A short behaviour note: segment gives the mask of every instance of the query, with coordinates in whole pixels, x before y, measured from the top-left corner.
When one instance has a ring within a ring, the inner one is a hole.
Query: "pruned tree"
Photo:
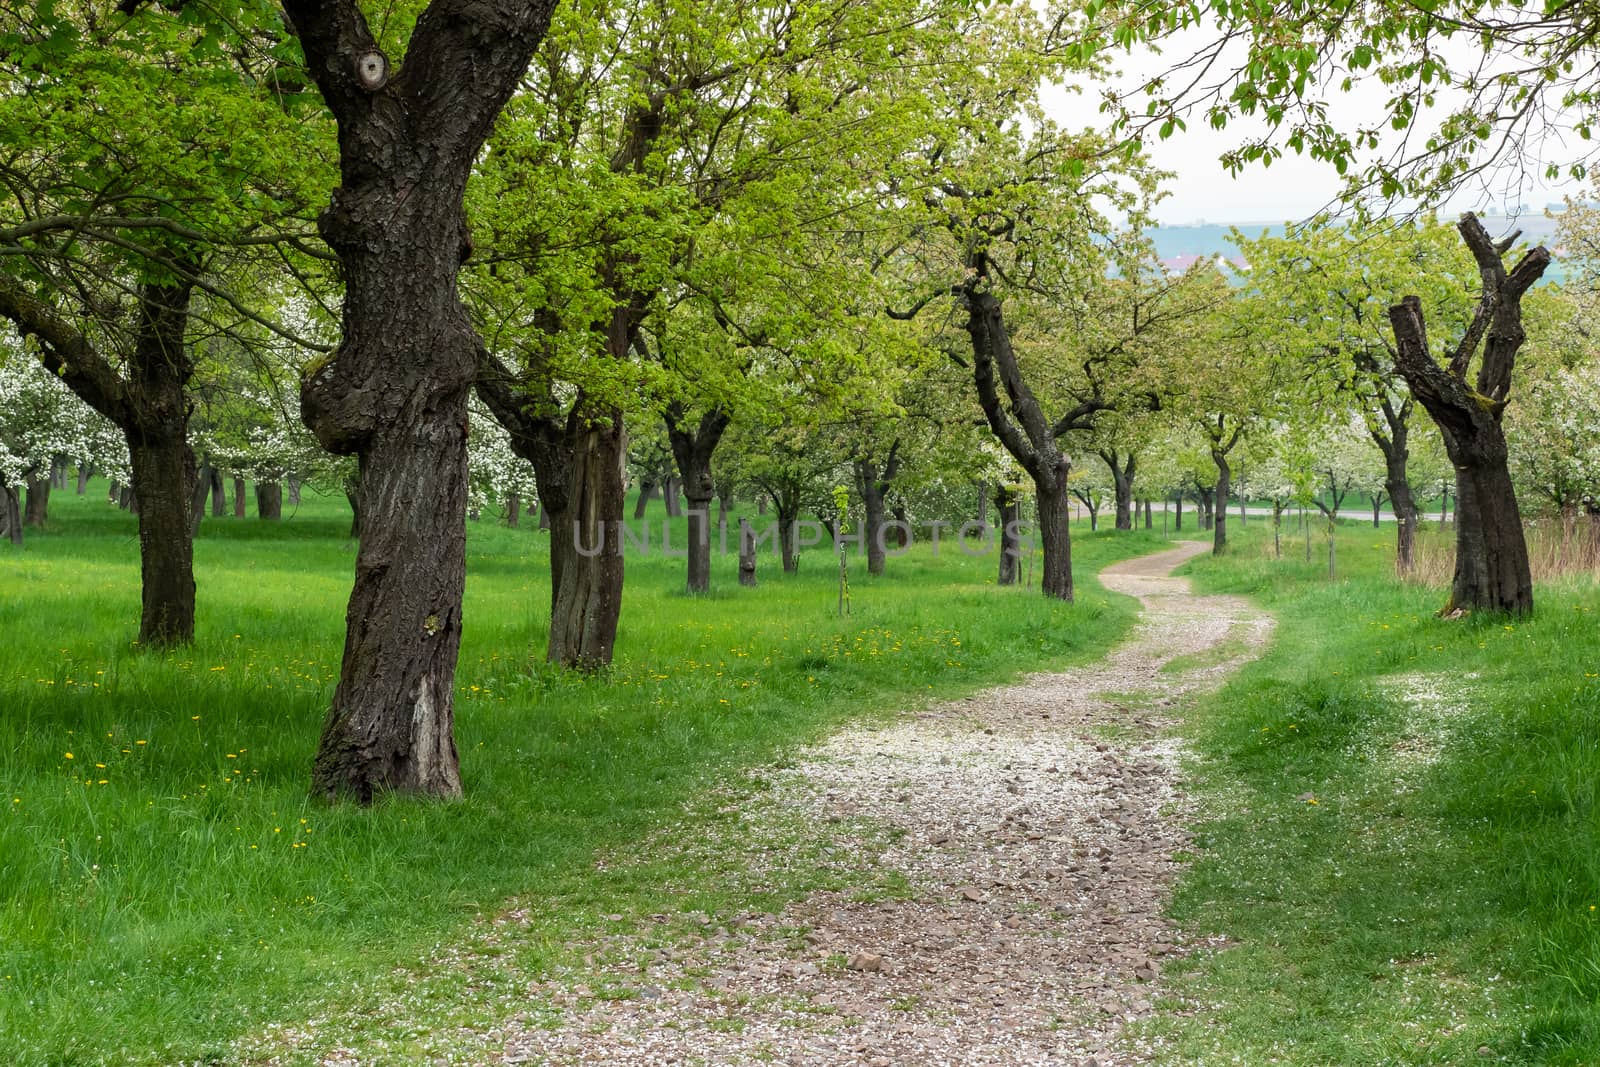
[[[1494,242],[1475,215],[1467,212],[1457,226],[1479,269],[1482,290],[1470,324],[1440,366],[1430,349],[1420,299],[1409,295],[1389,310],[1397,345],[1396,364],[1413,394],[1437,424],[1456,472],[1457,514],[1456,557],[1451,596],[1443,612],[1478,611],[1525,615],[1533,610],[1533,589],[1524,532],[1510,471],[1502,418],[1510,396],[1515,359],[1526,337],[1522,321],[1522,298],[1550,264],[1550,252],[1541,246],[1528,251],[1508,272],[1503,259],[1516,237]],[[1475,380],[1469,385],[1468,376],[1474,359],[1479,359]]]

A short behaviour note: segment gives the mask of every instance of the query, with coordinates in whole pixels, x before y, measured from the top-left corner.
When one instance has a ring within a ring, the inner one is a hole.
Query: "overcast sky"
[[[1230,175],[1217,159],[1224,151],[1238,144],[1249,128],[1244,127],[1215,131],[1199,119],[1191,119],[1188,130],[1149,146],[1154,165],[1178,175],[1166,184],[1170,194],[1157,208],[1157,218],[1162,224],[1223,223],[1275,223],[1306,218],[1329,205],[1341,187],[1332,165],[1287,153],[1267,168],[1255,163],[1238,175]],[[1491,192],[1479,187],[1465,190],[1443,207],[1450,211],[1473,209],[1514,215],[1520,202],[1539,215],[1547,202],[1559,202],[1563,193],[1581,196],[1584,189],[1574,184],[1531,183],[1521,189],[1505,189],[1503,179]],[[1383,105],[1389,93],[1373,79],[1347,94],[1329,93],[1331,117],[1342,128],[1353,128]],[[1059,123],[1075,127],[1103,124],[1093,90],[1079,94],[1048,88],[1045,94],[1046,108]],[[1187,51],[1174,44],[1167,49],[1167,60],[1139,54],[1117,58],[1122,72],[1113,82],[1125,92]]]

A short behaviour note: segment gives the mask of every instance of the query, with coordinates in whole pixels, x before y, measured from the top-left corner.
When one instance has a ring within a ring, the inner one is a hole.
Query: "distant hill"
[[[1283,235],[1283,223],[1254,223],[1220,224],[1198,222],[1187,225],[1155,227],[1150,232],[1159,257],[1171,267],[1182,269],[1196,258],[1237,257],[1237,250],[1229,239],[1233,227],[1252,239],[1264,234]],[[1556,260],[1546,274],[1544,281],[1561,281],[1565,275],[1560,262],[1560,251],[1554,244],[1557,219],[1531,212],[1515,219],[1499,215],[1482,215],[1483,222],[1491,234],[1500,236],[1519,229],[1523,232],[1519,242],[1546,243],[1556,255]]]

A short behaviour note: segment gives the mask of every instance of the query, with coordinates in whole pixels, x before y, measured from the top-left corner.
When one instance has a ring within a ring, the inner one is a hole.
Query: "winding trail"
[[[1170,570],[1209,546],[1187,542],[1174,550],[1113,565],[1101,574],[1105,586],[1140,598],[1145,610],[1130,639],[1101,661],[1067,673],[1045,674],[922,711],[887,727],[846,729],[792,768],[773,772],[773,786],[720,848],[737,849],[733,864],[755,876],[803,863],[833,864],[838,887],[811,894],[777,914],[748,915],[720,927],[704,916],[688,936],[667,942],[644,931],[622,931],[590,945],[592,965],[542,981],[531,993],[557,1013],[480,1036],[481,1062],[640,1065],[670,1064],[1069,1065],[1144,1063],[1153,1052],[1118,1039],[1126,1022],[1152,1012],[1164,960],[1194,948],[1162,916],[1178,850],[1186,847],[1179,744],[1167,728],[1189,698],[1259,652],[1271,632],[1271,619],[1237,598],[1194,595]]]

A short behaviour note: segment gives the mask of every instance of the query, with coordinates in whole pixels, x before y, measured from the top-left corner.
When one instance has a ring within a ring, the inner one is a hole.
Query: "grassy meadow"
[[[1195,958],[1179,978],[1175,1013],[1149,1028],[1173,1041],[1173,1063],[1315,1064],[1600,1064],[1600,590],[1588,579],[1542,584],[1531,620],[1434,618],[1445,591],[1397,582],[1392,576],[1392,529],[1348,522],[1339,529],[1339,580],[1328,581],[1323,522],[1315,522],[1311,564],[1298,538],[1284,543],[1284,560],[1272,560],[1269,524],[1252,519],[1244,531],[1231,522],[1232,554],[1187,565],[1201,591],[1245,593],[1277,615],[1278,631],[1269,652],[1189,715],[1203,815],[1196,854],[1178,888],[1173,914],[1188,931],[1227,937],[1229,948]]]
[[[308,495],[278,523],[207,517],[197,542],[198,630],[194,646],[160,655],[131,648],[139,601],[135,519],[106,505],[98,481],[86,497],[53,493],[50,528],[0,552],[0,911],[0,1060],[9,1065],[232,1062],[238,1037],[335,1013],[360,1016],[364,1000],[515,897],[536,914],[528,951],[559,954],[565,940],[606,913],[733,906],[713,879],[596,879],[595,859],[682,817],[685,802],[841,722],[1097,655],[1127,633],[1136,604],[1102,589],[1091,577],[1105,562],[1161,548],[1156,534],[1076,534],[1079,601],[1071,607],[993,584],[994,559],[917,547],[876,580],[852,557],[850,616],[836,615],[836,562],[813,549],[792,578],[764,554],[757,590],[738,588],[732,556],[715,560],[714,592],[693,600],[683,593],[682,559],[631,557],[616,665],[598,678],[566,675],[542,664],[548,602],[547,533],[472,522],[456,723],[467,799],[450,804],[391,799],[368,811],[308,800],[309,763],[337,673],[354,558],[344,500]]]

